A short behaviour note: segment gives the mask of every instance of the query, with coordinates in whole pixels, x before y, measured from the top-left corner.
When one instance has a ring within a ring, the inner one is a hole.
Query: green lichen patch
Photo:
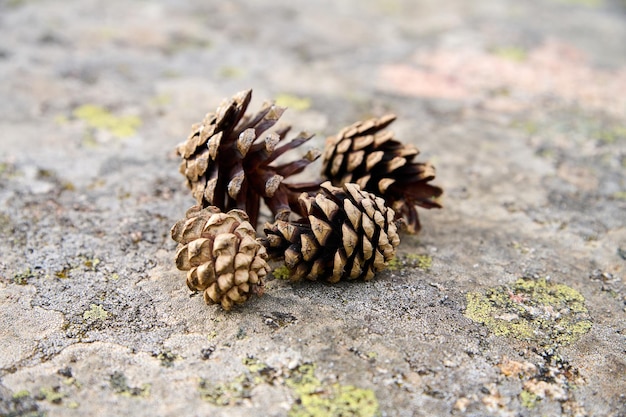
[[[31,269],[30,266],[22,271],[17,273],[13,275],[12,279],[15,284],[20,285],[24,285],[28,284],[28,280],[35,277],[35,275]]]
[[[574,289],[566,285],[554,283],[545,279],[520,278],[510,286],[501,286],[488,289],[485,293],[473,292],[467,294],[466,316],[476,322],[484,324],[499,336],[509,336],[535,343],[545,348],[570,344],[591,329],[592,323],[582,295]]]
[[[83,319],[87,321],[104,320],[108,318],[109,313],[103,308],[101,304],[96,305],[92,303],[89,310],[85,311],[83,314]]]
[[[13,394],[12,398],[17,400],[18,399],[25,398],[30,396],[30,392],[28,390],[24,389]]]
[[[247,368],[256,385],[257,384],[265,382],[270,384],[274,383],[274,382],[279,372],[276,369],[253,357],[248,357],[243,360],[243,365]]]
[[[277,279],[284,280],[288,280],[291,274],[291,273],[287,266],[285,265],[280,265],[282,266],[276,268],[272,271],[272,275]]]
[[[4,178],[11,179],[9,178],[19,177],[24,175],[22,171],[18,169],[14,163],[10,162],[0,162],[0,178]]]
[[[0,398],[0,412],[2,416],[29,417],[44,417],[46,412],[41,411],[37,402],[37,399],[32,396],[28,390],[20,390],[12,395],[11,398]],[[43,396],[40,400],[44,400]]]
[[[278,374],[277,370],[269,366],[263,362],[251,356],[247,356],[242,362],[246,368],[246,372],[242,373],[232,380],[224,383],[213,383],[206,379],[199,380],[198,390],[202,399],[215,405],[222,406],[242,405],[245,400],[250,398],[252,389],[256,386],[264,383],[273,384]]]
[[[534,394],[526,390],[522,390],[520,394],[520,400],[523,407],[530,409],[534,408],[536,406],[538,399],[537,395]]]
[[[53,404],[61,404],[63,400],[67,395],[60,390],[60,386],[54,386],[50,387],[44,387],[40,388],[40,392],[34,399],[41,400],[45,400]]]
[[[427,254],[407,254],[403,255],[397,256],[390,260],[387,266],[388,270],[395,271],[400,270],[406,268],[418,268],[422,270],[427,271],[432,267],[432,262],[433,260],[431,256]]]
[[[275,101],[277,106],[287,107],[291,109],[298,110],[306,110],[311,107],[311,99],[297,96],[290,94],[283,93],[278,95]]]
[[[293,389],[298,398],[288,413],[289,417],[320,417],[324,416],[341,417],[346,417],[350,416],[357,417],[375,416],[379,415],[379,407],[377,399],[373,391],[368,389],[363,389],[350,385],[343,385],[336,383],[328,385],[323,383],[314,375],[315,368],[314,364],[303,364],[295,369],[287,380],[287,385]]]
[[[244,400],[251,397],[251,390],[255,385],[252,379],[249,375],[243,374],[229,382],[215,384],[206,379],[199,380],[198,390],[202,399],[214,405],[220,406],[241,405]]]
[[[150,396],[151,384],[146,383],[139,387],[129,387],[126,376],[122,372],[116,371],[110,376],[109,383],[110,386],[115,393],[125,397],[141,397],[146,398]]]
[[[603,129],[599,129],[597,136],[599,141],[603,144],[613,144],[617,142],[626,140],[626,126],[615,125],[617,126],[611,126],[608,128]]]
[[[253,388],[262,384],[283,384],[293,390],[296,400],[288,413],[288,417],[371,417],[380,415],[378,402],[373,390],[359,388],[352,385],[344,385],[336,383],[325,384],[315,376],[315,365],[308,363],[302,364],[292,369],[274,368],[256,358],[249,356],[242,361],[247,370],[229,382],[221,383],[214,383],[205,378],[199,380],[198,389],[201,398],[215,405],[222,406],[242,405],[247,399],[251,398]]]
[[[101,129],[109,132],[114,136],[120,138],[124,138],[136,135],[136,129],[140,127],[142,123],[141,119],[137,116],[131,115],[121,116],[117,116],[113,114],[108,110],[100,106],[91,104],[86,104],[76,108],[73,112],[73,116],[77,119],[84,121],[88,127],[95,129]]]

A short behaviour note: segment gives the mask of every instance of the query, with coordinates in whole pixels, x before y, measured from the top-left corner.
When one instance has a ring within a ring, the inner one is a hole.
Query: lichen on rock
[[[490,288],[483,292],[471,292],[467,294],[467,304],[465,315],[473,321],[484,324],[498,336],[510,336],[522,340],[531,341],[543,347],[555,347],[571,343],[590,330],[592,323],[591,318],[585,305],[585,299],[578,291],[566,285],[555,283],[546,279],[520,278],[512,284]]]

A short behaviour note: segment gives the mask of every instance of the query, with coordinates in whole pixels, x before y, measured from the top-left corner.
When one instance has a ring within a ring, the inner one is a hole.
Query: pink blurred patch
[[[426,71],[422,70],[403,64],[384,65],[381,70],[380,79],[381,88],[406,95],[436,98],[461,99],[469,97],[470,93],[463,86],[458,83],[452,75]]]
[[[577,104],[586,107],[598,108],[620,115],[626,111],[626,68],[615,70],[605,70],[592,67],[581,52],[569,44],[552,40],[528,52],[522,61],[517,61],[483,51],[471,50],[438,50],[418,53],[407,63],[385,64],[380,69],[378,87],[384,91],[416,97],[455,99],[480,99],[484,106],[495,110],[514,111],[534,106],[542,99],[560,100],[565,103]]]

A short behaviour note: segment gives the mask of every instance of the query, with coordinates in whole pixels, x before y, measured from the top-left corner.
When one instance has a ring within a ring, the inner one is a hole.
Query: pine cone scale
[[[409,232],[418,232],[420,227],[415,205],[427,208],[442,207],[436,200],[442,193],[441,188],[428,184],[435,176],[435,171],[431,164],[413,162],[414,157],[419,154],[419,150],[411,145],[404,145],[396,140],[392,131],[384,129],[395,120],[394,114],[358,122],[341,130],[338,134],[327,139],[323,162],[323,173],[336,187],[351,182],[358,184],[363,190],[381,195],[389,206],[394,208],[397,219],[404,218]]]
[[[267,251],[255,238],[255,229],[249,224],[247,215],[242,210],[232,210],[227,213],[221,213],[218,208],[212,206],[203,209],[199,206],[195,206],[187,212],[186,218],[176,223],[172,228],[172,238],[179,243],[176,256],[176,264],[179,269],[187,271],[187,284],[190,289],[204,292],[204,298],[207,303],[219,303],[226,310],[247,300],[253,292],[260,292],[259,288],[263,285],[262,278],[271,270],[266,262]]]
[[[336,188],[325,182],[321,187],[322,193],[314,197],[302,193],[300,200],[302,207],[309,215],[299,222],[290,224],[296,231],[288,230],[284,221],[265,226],[267,238],[263,242],[271,256],[284,254],[285,264],[291,271],[291,279],[296,280],[304,277],[314,280],[324,276],[329,282],[336,282],[342,279],[369,279],[391,259],[399,241],[394,223],[389,221],[395,216],[392,210],[384,205],[381,199],[369,193],[361,191],[356,184],[345,184],[343,188]]]
[[[235,209],[245,209],[250,216],[250,222],[256,227],[261,199],[265,200],[275,216],[300,210],[296,203],[298,196],[289,186],[281,187],[285,178],[300,172],[321,154],[309,151],[301,159],[278,166],[272,166],[271,163],[282,154],[303,144],[313,136],[303,131],[288,143],[278,146],[290,130],[290,126],[274,128],[286,109],[271,103],[265,103],[257,113],[251,116],[245,114],[251,99],[252,90],[245,90],[222,102],[215,112],[207,114],[200,124],[193,125],[191,133],[185,142],[177,146],[177,151],[182,159],[180,170],[185,177],[195,199],[198,204],[204,207],[215,206],[224,211]]]

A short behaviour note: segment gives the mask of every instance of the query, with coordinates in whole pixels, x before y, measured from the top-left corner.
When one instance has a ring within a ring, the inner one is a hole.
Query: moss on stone
[[[576,290],[566,285],[554,283],[544,279],[521,278],[510,286],[501,286],[488,289],[485,293],[473,292],[467,294],[466,316],[476,322],[483,323],[499,336],[509,336],[538,343],[545,347],[569,344],[588,331],[592,324],[583,296]]]

